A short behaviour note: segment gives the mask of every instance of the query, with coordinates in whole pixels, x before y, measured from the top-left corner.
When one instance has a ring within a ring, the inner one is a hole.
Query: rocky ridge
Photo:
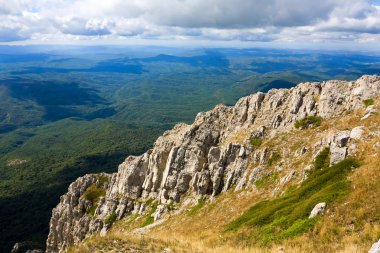
[[[219,105],[209,112],[199,113],[192,125],[179,124],[159,137],[151,150],[140,156],[130,156],[118,167],[118,172],[111,175],[87,175],[78,179],[70,185],[68,192],[62,196],[59,204],[53,211],[47,243],[47,252],[59,252],[71,245],[79,242],[92,233],[105,232],[109,229],[113,221],[132,213],[144,213],[153,209],[154,220],[162,219],[170,208],[171,203],[182,203],[186,201],[195,201],[200,198],[210,198],[231,189],[238,190],[254,187],[253,182],[265,173],[263,164],[272,156],[269,150],[257,148],[249,143],[252,139],[268,138],[294,129],[294,123],[309,116],[318,116],[324,118],[337,117],[364,107],[363,102],[379,95],[380,85],[380,76],[364,76],[356,81],[351,82],[339,81],[330,81],[319,83],[302,83],[291,89],[274,89],[265,94],[260,92],[240,99],[234,107]],[[330,165],[339,162],[356,149],[349,143],[351,139],[360,138],[363,129],[358,127],[347,131],[334,132],[315,143],[313,152],[316,156],[324,147],[329,146],[331,151]],[[363,118],[376,114],[376,108],[369,106]],[[284,184],[296,175],[291,171],[288,175],[279,181]]]

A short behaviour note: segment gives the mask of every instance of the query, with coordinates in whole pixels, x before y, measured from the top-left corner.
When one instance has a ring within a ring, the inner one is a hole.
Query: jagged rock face
[[[165,211],[165,204],[180,202],[189,197],[215,196],[234,187],[239,190],[249,186],[265,173],[261,165],[251,170],[247,169],[252,157],[262,165],[268,155],[267,149],[250,155],[251,149],[247,146],[235,143],[234,138],[244,129],[258,129],[257,135],[273,136],[280,132],[288,131],[294,128],[294,122],[305,117],[318,115],[325,118],[340,116],[343,113],[363,107],[363,100],[372,98],[379,94],[380,84],[380,76],[364,76],[355,82],[331,81],[320,83],[302,83],[291,89],[271,90],[266,94],[260,92],[240,99],[233,108],[220,105],[208,112],[199,113],[192,125],[179,124],[159,137],[151,150],[140,156],[129,156],[119,167],[117,173],[110,175],[105,197],[101,198],[92,217],[86,213],[92,206],[81,197],[89,186],[96,183],[97,177],[91,174],[78,179],[70,185],[68,193],[61,197],[59,205],[54,209],[50,224],[50,231],[47,243],[47,252],[58,252],[73,244],[82,240],[88,235],[109,228],[103,221],[108,215],[115,213],[119,219],[130,213],[143,213],[149,200],[155,200],[161,204],[154,215],[155,219],[161,217]],[[323,146],[330,145],[332,164],[344,159],[347,154],[347,143],[351,134],[353,139],[360,135],[357,128],[354,132],[342,132],[337,134],[330,140],[322,141],[316,145],[316,154]]]
[[[99,184],[99,176],[97,175],[90,174],[79,178],[69,186],[68,192],[65,195],[61,196],[60,203],[53,209],[50,224],[50,230],[47,242],[47,252],[55,252],[68,246],[83,240],[88,233],[97,232],[104,226],[103,219],[94,218],[86,214],[86,213],[92,206],[87,199],[82,197],[89,187],[95,184]],[[101,175],[105,177],[109,176],[105,174]],[[102,187],[107,188],[107,184]]]

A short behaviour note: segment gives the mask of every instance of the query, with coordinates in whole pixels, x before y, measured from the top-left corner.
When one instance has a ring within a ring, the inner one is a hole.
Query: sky
[[[289,44],[343,44],[351,46],[377,46],[380,42],[380,0],[221,0],[0,0],[0,44],[66,44],[75,43],[84,44],[97,43],[101,44],[112,43],[118,44],[129,43],[185,43],[203,43],[216,44],[226,42],[234,43]]]

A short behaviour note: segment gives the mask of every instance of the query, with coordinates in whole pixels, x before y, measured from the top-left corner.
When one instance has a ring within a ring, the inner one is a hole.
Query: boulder
[[[371,248],[368,252],[369,253],[380,253],[380,238],[379,241],[373,244]]]
[[[330,166],[334,165],[334,164],[338,163],[346,158],[347,154],[347,147],[340,147],[334,143],[332,143],[330,147]]]
[[[351,130],[350,137],[352,139],[358,140],[361,139],[362,136],[364,132],[364,126],[360,126],[356,127]]]
[[[316,217],[318,215],[323,214],[324,211],[326,207],[326,203],[322,202],[323,203],[319,203],[314,207],[309,216],[309,219],[312,218]]]
[[[337,133],[335,137],[335,141],[339,148],[340,147],[345,147],[347,144],[350,138],[350,131],[341,131]]]

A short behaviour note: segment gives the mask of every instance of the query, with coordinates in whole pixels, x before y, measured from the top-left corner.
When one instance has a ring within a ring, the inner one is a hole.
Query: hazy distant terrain
[[[47,233],[51,210],[59,202],[59,197],[76,177],[93,172],[115,172],[117,164],[130,154],[140,154],[151,146],[156,137],[178,122],[191,122],[198,112],[207,110],[220,103],[232,104],[240,97],[259,90],[266,91],[271,88],[290,87],[299,82],[335,79],[355,79],[364,74],[380,74],[380,55],[360,53],[258,49],[187,49],[148,47],[131,48],[109,47],[11,47],[5,46],[0,49],[0,252],[7,250],[14,242],[28,240],[43,244]]]

